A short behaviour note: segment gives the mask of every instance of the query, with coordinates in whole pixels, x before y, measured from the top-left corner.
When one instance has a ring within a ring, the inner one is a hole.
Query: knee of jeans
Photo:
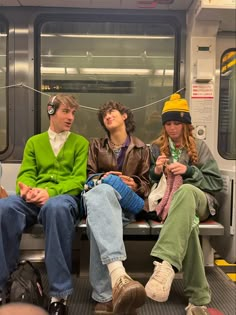
[[[8,223],[9,221],[9,216],[11,215],[11,211],[9,207],[6,206],[8,205],[4,202],[1,201],[4,199],[0,199],[0,220],[2,223],[5,219]]]
[[[46,204],[42,207],[40,212],[41,212],[40,216],[48,217],[57,219],[65,217],[66,214],[70,208],[70,204],[69,204],[67,199],[65,198],[60,198],[60,196],[56,196],[49,199]]]
[[[24,229],[25,225],[26,218],[25,214],[21,213],[22,212],[15,210],[17,204],[18,206],[17,199],[18,201],[18,196],[11,196],[15,198],[9,198],[0,199],[0,223],[11,228],[11,229],[15,229],[17,226],[20,230],[19,231]]]
[[[115,190],[112,188],[113,187],[107,184],[103,183],[101,184],[96,186],[88,192],[92,194],[98,193],[102,193],[106,192],[110,193]]]
[[[10,197],[0,199],[0,216],[2,217],[9,214],[9,215],[15,211],[13,211],[12,210],[16,209],[15,208],[16,204],[19,197],[20,196],[8,196]]]
[[[95,200],[98,202],[104,202],[109,199],[111,201],[115,202],[115,200],[120,200],[121,198],[120,194],[111,186],[107,184],[103,183],[97,186],[96,186],[89,191],[85,194],[85,202],[91,201],[93,204]]]

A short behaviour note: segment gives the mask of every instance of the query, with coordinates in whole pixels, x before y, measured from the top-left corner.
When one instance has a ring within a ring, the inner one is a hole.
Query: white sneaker
[[[185,309],[186,311],[186,315],[209,315],[209,311],[208,313],[207,308],[206,306],[197,306],[190,303],[189,303],[187,307]]]
[[[152,299],[159,302],[163,302],[167,301],[170,291],[171,285],[175,275],[175,273],[171,265],[166,261],[164,261],[161,263],[154,261],[155,268],[153,273],[146,285],[145,288],[147,296]]]

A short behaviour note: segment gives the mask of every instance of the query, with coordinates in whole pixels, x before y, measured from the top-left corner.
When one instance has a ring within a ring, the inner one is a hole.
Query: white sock
[[[58,302],[62,300],[64,300],[63,303],[64,304],[66,305],[67,301],[67,296],[65,297],[51,297],[51,303]]]
[[[126,271],[123,265],[122,261],[116,261],[108,264],[107,265],[111,279],[111,283],[112,287],[113,288],[115,284],[120,277],[124,275],[127,275]]]

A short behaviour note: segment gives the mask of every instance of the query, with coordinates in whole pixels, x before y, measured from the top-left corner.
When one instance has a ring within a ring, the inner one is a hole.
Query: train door
[[[223,176],[224,182],[224,187],[223,191],[217,194],[220,205],[220,209],[217,220],[223,224],[225,228],[225,235],[221,237],[216,237],[211,240],[214,247],[220,255],[230,262],[236,262],[236,237],[235,233],[236,227],[235,192],[235,175],[236,169],[235,160],[236,156],[235,141],[235,49],[235,9],[233,5],[224,0],[220,6],[210,1],[202,1],[200,5],[196,3],[190,9],[187,16],[187,62],[186,67],[187,71],[186,82],[187,91],[191,109],[193,123],[196,133],[196,137],[205,140],[217,161]]]
[[[219,164],[221,168],[224,181],[224,188],[222,193],[221,191],[221,210],[218,214],[218,220],[225,226],[225,235],[218,238],[213,237],[212,240],[213,247],[217,250],[218,253],[228,261],[232,263],[236,263],[236,207],[235,203],[236,189],[236,146],[235,137],[236,97],[235,83],[236,79],[236,41],[233,33],[226,33],[218,36],[216,43],[216,57],[218,77],[218,86],[217,90],[219,93],[218,97],[219,101],[219,111],[217,135],[218,136],[217,147],[219,154]]]

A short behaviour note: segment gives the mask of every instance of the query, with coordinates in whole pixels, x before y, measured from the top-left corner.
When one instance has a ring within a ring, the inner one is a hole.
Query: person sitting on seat
[[[95,186],[83,195],[85,207],[87,212],[87,229],[90,242],[90,265],[89,276],[92,287],[92,297],[97,303],[95,307],[95,314],[127,314],[132,315],[137,314],[136,309],[142,306],[145,302],[146,296],[144,288],[138,281],[134,281],[126,272],[122,262],[126,259],[126,253],[123,238],[123,225],[135,220],[135,213],[130,212],[126,209],[127,203],[121,207],[122,201],[126,202],[118,191],[107,183],[111,175],[119,177],[116,182],[120,180],[119,186],[124,186],[122,191],[131,189],[133,203],[137,195],[141,196],[145,201],[150,191],[149,175],[150,159],[150,155],[148,147],[139,139],[131,135],[135,128],[133,114],[130,110],[120,103],[113,101],[109,101],[99,108],[98,117],[100,123],[107,133],[107,137],[91,139],[89,150],[88,165],[88,175],[99,173],[105,173],[101,180],[100,184]],[[142,209],[136,209],[137,212]]]
[[[86,179],[87,161],[89,142],[80,135],[70,132],[79,104],[73,96],[62,94],[58,94],[49,99],[47,110],[50,122],[48,131],[33,136],[27,141],[24,151],[23,159],[17,179],[16,190],[17,194],[0,200],[0,295],[5,289],[9,277],[16,267],[19,256],[20,239],[24,229],[33,225],[38,222],[43,225],[45,236],[45,260],[49,284],[49,291],[51,298],[49,309],[50,315],[63,315],[67,314],[66,300],[73,290],[71,277],[72,257],[72,242],[76,223],[79,216],[79,197]]]
[[[167,176],[167,186],[166,193],[157,209],[162,214],[164,209],[163,225],[158,239],[151,252],[154,259],[154,271],[145,287],[148,297],[158,302],[165,302],[168,298],[172,282],[177,271],[183,271],[184,291],[189,300],[189,304],[186,308],[187,315],[200,314],[206,313],[207,305],[211,299],[210,289],[205,274],[203,257],[199,237],[199,221],[205,220],[216,212],[217,203],[214,194],[222,189],[223,183],[218,166],[206,143],[202,140],[197,139],[192,135],[193,128],[187,100],[182,98],[178,94],[174,94],[165,104],[162,113],[163,130],[161,136],[154,141],[151,147],[152,154],[150,176],[153,181],[158,182],[164,172]]]

